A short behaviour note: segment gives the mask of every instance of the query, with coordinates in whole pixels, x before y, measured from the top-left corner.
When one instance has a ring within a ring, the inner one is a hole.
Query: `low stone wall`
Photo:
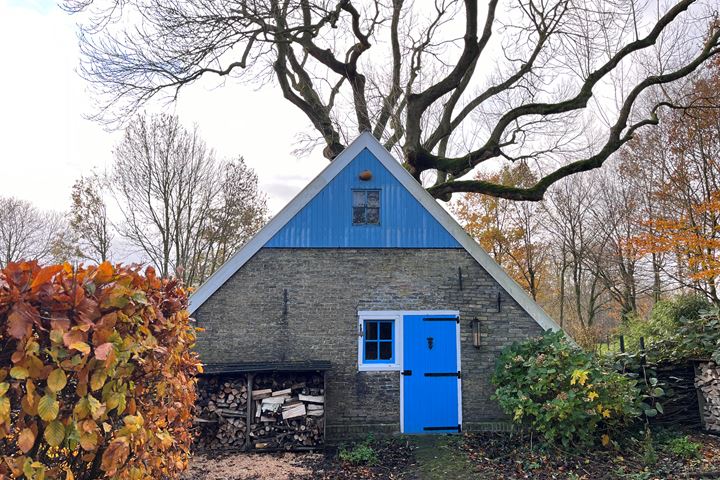
[[[720,433],[720,366],[713,362],[699,362],[696,367],[695,384],[698,390],[698,394],[702,423],[705,429],[711,432]]]

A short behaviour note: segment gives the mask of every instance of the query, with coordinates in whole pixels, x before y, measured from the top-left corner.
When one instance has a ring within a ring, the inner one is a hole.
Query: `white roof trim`
[[[364,149],[368,149],[425,208],[507,292],[543,329],[557,331],[562,330],[553,319],[534,301],[523,290],[482,248],[450,215],[402,166],[369,132],[364,132],[342,152],[284,208],[249,241],[212,275],[190,296],[189,309],[191,314],[199,307],[258,251]]]

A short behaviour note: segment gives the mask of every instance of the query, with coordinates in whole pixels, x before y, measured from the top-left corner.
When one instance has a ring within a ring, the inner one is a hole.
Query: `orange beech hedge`
[[[159,279],[151,267],[142,274],[137,267],[113,266],[109,263],[75,269],[68,264],[41,267],[35,262],[12,263],[0,271],[0,478],[63,479],[119,478],[123,479],[176,478],[188,463],[195,397],[195,376],[201,369],[197,356],[189,349],[195,343],[195,331],[189,323],[186,290],[175,280]]]

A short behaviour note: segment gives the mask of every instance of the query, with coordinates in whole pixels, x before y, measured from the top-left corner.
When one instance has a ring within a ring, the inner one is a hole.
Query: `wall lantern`
[[[359,175],[359,179],[363,181],[368,181],[372,179],[372,172],[369,170],[363,170]]]
[[[480,321],[476,316],[471,322],[472,332],[473,346],[478,349],[480,348],[480,342],[481,338],[480,331]]]

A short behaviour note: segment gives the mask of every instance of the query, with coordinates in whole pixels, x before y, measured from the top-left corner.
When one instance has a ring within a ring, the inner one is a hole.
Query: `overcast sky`
[[[119,138],[120,132],[107,132],[99,125],[82,117],[92,110],[85,83],[78,75],[79,52],[74,18],[61,10],[52,0],[0,0],[0,110],[0,195],[27,199],[44,209],[66,210],[70,203],[70,189],[75,179],[96,169],[102,171],[111,165],[112,148]],[[186,125],[197,123],[205,140],[221,157],[243,155],[248,163],[258,174],[261,188],[268,194],[271,213],[276,213],[328,163],[318,149],[308,157],[297,159],[292,153],[297,132],[308,127],[306,119],[273,89],[267,87],[261,91],[231,83],[217,89],[215,82],[190,86],[175,105],[154,105],[153,109],[178,114]]]

